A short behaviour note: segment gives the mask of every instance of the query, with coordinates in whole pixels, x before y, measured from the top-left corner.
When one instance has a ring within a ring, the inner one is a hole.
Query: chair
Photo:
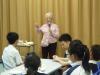
[[[0,58],[0,63],[3,63],[2,58]]]
[[[0,59],[0,73],[4,71],[4,67],[3,62],[1,57]]]

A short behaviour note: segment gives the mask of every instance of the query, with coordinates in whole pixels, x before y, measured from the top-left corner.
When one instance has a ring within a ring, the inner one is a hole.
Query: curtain
[[[65,33],[70,33],[74,40],[75,39],[79,39],[83,41],[83,42],[89,46],[90,46],[93,44],[95,44],[100,43],[100,28],[99,30],[100,26],[100,0],[0,0],[0,55],[1,55],[4,48],[7,44],[6,36],[8,32],[12,32],[11,31],[19,33],[20,39],[30,41],[34,41],[35,45],[35,52],[39,55],[41,56],[41,47],[40,49],[41,34],[37,33],[35,29],[35,24],[42,25],[44,22],[45,24],[45,18],[44,16],[46,12],[53,12],[54,18],[54,22],[59,25],[60,30],[60,34]],[[58,44],[57,54],[59,55],[63,55],[63,51],[61,49],[59,45]],[[25,50],[24,49],[21,53],[22,55],[28,52]]]

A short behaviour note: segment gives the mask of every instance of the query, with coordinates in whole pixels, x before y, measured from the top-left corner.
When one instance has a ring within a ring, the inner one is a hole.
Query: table
[[[18,49],[20,53],[20,48],[30,48],[28,49],[34,51],[35,47],[34,49],[35,44],[31,45],[16,45],[16,46]],[[29,50],[28,52],[30,52]]]
[[[51,59],[41,59],[41,64],[42,64],[40,68],[39,67],[38,72],[46,74],[48,74],[48,75],[52,73],[58,69],[62,67],[62,65],[60,63],[56,62]],[[26,74],[26,67],[25,69],[24,64],[15,68],[1,73],[0,75],[6,75],[19,74]]]

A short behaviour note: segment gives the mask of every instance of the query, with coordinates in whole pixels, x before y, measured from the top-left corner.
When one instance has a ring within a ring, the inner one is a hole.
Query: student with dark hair
[[[69,54],[68,52],[68,48],[71,41],[72,41],[72,37],[67,33],[62,34],[59,38],[60,44],[62,48],[65,52],[64,57],[60,57],[56,55],[53,56],[53,59],[57,61],[63,65],[64,66],[68,63],[66,63],[68,60],[68,58],[67,58]]]
[[[65,50],[64,58],[62,57],[60,57],[56,55],[53,56],[54,60],[58,61],[60,63],[64,66],[65,66],[69,63],[68,60],[69,62],[68,58],[69,54],[68,51],[69,45],[72,40],[72,38],[69,34],[65,33],[66,34],[62,34],[59,39],[62,49]],[[74,40],[74,43],[81,44],[83,43],[79,40]]]
[[[94,74],[92,75],[99,75],[100,73],[100,45],[98,44],[94,44],[96,45],[91,46],[90,55],[90,61],[89,61],[93,72]]]
[[[72,38],[70,34],[66,33],[62,34],[59,38],[60,43],[62,41],[67,41],[65,42],[69,41],[72,41]]]
[[[91,47],[90,53],[91,55],[90,56],[92,60],[99,61],[100,59],[100,45],[98,44],[94,45]]]
[[[59,57],[58,55],[54,55],[53,58],[53,59],[61,64],[62,64],[62,68],[57,71],[59,75],[61,75],[64,69],[66,69],[66,66],[68,63],[67,64],[68,60],[68,54],[69,56],[68,49],[69,45],[72,40],[72,39],[71,35],[67,33],[63,33],[59,38],[60,45],[62,49],[63,51],[64,49],[64,57]]]
[[[14,32],[10,32],[9,34],[8,32],[7,39],[9,44],[14,44],[19,38],[18,34]]]
[[[4,48],[2,56],[2,58],[5,70],[8,70],[16,67],[17,66],[21,65],[22,64],[22,60],[20,55],[19,52],[15,47],[17,43],[17,41],[19,38],[18,34],[14,32],[9,32],[7,35],[8,46]]]
[[[64,57],[67,57],[68,53],[67,48],[68,50],[69,45],[72,40],[72,38],[70,34],[66,33],[64,34],[62,34],[59,38],[59,39],[62,49],[66,50],[65,51]]]
[[[32,53],[28,53],[26,57],[24,62],[25,66],[27,69],[27,74],[25,75],[44,75],[46,74],[39,73],[37,72],[40,65],[41,65],[41,61],[39,57],[33,52]]]
[[[89,63],[89,51],[86,45],[85,45],[81,43],[79,43],[79,40],[77,41],[78,40],[74,40],[70,43],[68,51],[69,53],[69,57],[72,63],[69,65],[71,65],[67,70],[63,72],[63,75],[91,75],[91,69]]]

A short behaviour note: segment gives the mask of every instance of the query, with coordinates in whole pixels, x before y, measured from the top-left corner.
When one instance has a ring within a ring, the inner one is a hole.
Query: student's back
[[[72,71],[73,72],[69,75],[92,75],[92,70],[91,73],[87,74],[89,73],[86,73],[86,72],[82,66],[80,66],[78,67]],[[66,75],[68,75],[67,73]]]
[[[10,45],[6,47],[3,52],[2,58],[5,70],[8,70],[14,68],[18,65],[22,63],[21,57],[20,56],[18,50],[15,49],[13,45]]]
[[[68,51],[69,53],[69,57],[72,62],[70,65],[72,66],[66,70],[63,74],[64,75],[92,75],[92,71],[89,65],[89,61],[88,63],[89,59],[89,51],[87,47],[85,47],[87,46],[81,43],[78,43],[78,40],[74,40],[70,43]]]
[[[93,75],[100,75],[100,45],[98,44],[93,45],[91,46],[90,55],[91,58],[90,63],[96,65],[96,67],[95,65],[93,69],[92,67],[93,71]],[[95,69],[94,70],[94,68],[95,68]]]
[[[18,51],[15,47],[16,44],[19,37],[17,33],[13,32],[10,32],[10,34],[9,32],[7,36],[8,46],[4,48],[2,56],[2,58],[5,70],[8,70],[14,68],[19,65],[22,64],[22,60],[20,55]]]

